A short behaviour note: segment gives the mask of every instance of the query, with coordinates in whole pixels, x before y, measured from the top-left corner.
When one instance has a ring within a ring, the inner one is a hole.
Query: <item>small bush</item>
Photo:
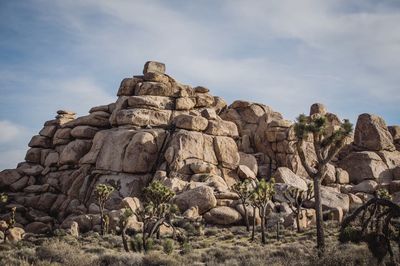
[[[178,261],[172,256],[166,256],[158,252],[154,252],[154,251],[144,256],[143,261],[143,265],[150,266],[161,266],[159,265],[168,266],[174,266],[179,265]]]
[[[146,241],[146,250],[149,251],[153,250],[155,245],[154,244],[154,240],[152,238],[148,238]]]
[[[125,265],[130,266],[139,266],[143,265],[143,255],[134,253],[111,253],[113,254],[108,253],[107,254],[101,255],[93,264],[93,265],[106,266],[121,266]]]
[[[218,228],[213,227],[211,228],[207,228],[205,231],[205,235],[208,236],[214,236],[218,234],[219,232]]]
[[[166,254],[170,255],[174,250],[174,241],[170,239],[166,239],[163,243],[163,250]]]
[[[343,243],[349,242],[358,243],[362,240],[362,236],[361,231],[357,229],[350,226],[349,226],[345,228],[340,232],[339,239],[340,242]]]
[[[193,248],[191,244],[187,242],[185,242],[184,244],[183,242],[181,253],[183,255],[191,253],[193,250]]]
[[[92,265],[92,257],[87,254],[84,254],[78,246],[72,246],[64,242],[61,242],[58,240],[54,241],[51,241],[43,244],[43,245],[36,248],[36,254],[38,259],[42,260],[46,260],[46,261],[59,263],[65,265]]]
[[[138,252],[142,252],[143,249],[142,240],[143,242],[142,237],[141,235],[135,235],[135,237],[131,240],[131,244],[133,251]]]

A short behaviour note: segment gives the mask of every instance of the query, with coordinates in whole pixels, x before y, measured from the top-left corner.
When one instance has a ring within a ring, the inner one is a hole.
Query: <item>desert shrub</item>
[[[138,252],[142,252],[143,249],[142,240],[143,242],[142,237],[141,235],[135,235],[135,237],[131,240],[131,244],[133,251]]]
[[[23,258],[17,257],[13,254],[9,253],[5,254],[1,254],[0,259],[0,265],[8,265],[23,266],[27,266],[31,265],[27,259]]]
[[[207,228],[205,231],[205,235],[208,236],[214,236],[218,234],[219,232],[218,228],[214,227],[210,227],[212,228]]]
[[[207,253],[203,254],[202,258],[204,262],[209,262],[206,264],[217,264],[225,262],[225,261],[234,257],[235,257],[235,252],[234,252],[230,249],[226,248],[216,247],[217,248],[210,249]]]
[[[339,241],[342,243],[351,242],[355,243],[359,243],[362,239],[362,236],[361,231],[353,227],[349,226],[348,226],[340,232],[339,237]]]
[[[172,266],[179,265],[179,262],[172,256],[166,256],[157,252],[153,252],[155,251],[148,253],[147,255],[143,257],[143,265],[150,266],[157,266],[161,265],[166,266]]]
[[[191,244],[187,242],[185,242],[184,244],[183,242],[181,253],[183,255],[191,253],[193,250],[193,248]]]
[[[148,238],[146,241],[146,250],[149,251],[154,249],[155,245],[154,240],[152,238]]]
[[[108,253],[103,255],[99,256],[99,258],[94,261],[93,265],[106,266],[121,266],[125,265],[130,266],[138,266],[143,265],[143,255],[135,253]]]
[[[54,236],[63,237],[67,235],[66,231],[63,229],[55,229],[53,232],[53,234]]]
[[[72,246],[64,242],[58,240],[50,241],[45,243],[41,246],[37,247],[36,250],[37,259],[44,260],[51,262],[59,263],[65,265],[92,265],[92,257],[87,254],[84,254],[78,246]]]
[[[365,245],[353,244],[349,243],[344,245],[334,246],[329,246],[324,255],[320,258],[315,254],[311,256],[308,262],[308,265],[325,266],[348,265],[377,265],[375,259],[373,258]]]
[[[381,262],[388,253],[389,249],[389,245],[388,241],[384,235],[374,232],[373,232],[366,235],[366,241],[368,245],[368,247],[374,257],[380,262]]]
[[[170,239],[165,239],[163,243],[163,251],[167,254],[169,255],[170,254],[174,251],[174,241]]]

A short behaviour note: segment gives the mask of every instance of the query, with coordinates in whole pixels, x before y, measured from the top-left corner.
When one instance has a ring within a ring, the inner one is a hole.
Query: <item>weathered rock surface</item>
[[[294,216],[282,193],[291,186],[305,191],[310,180],[300,161],[296,148],[296,138],[293,122],[283,119],[282,115],[266,105],[244,101],[236,101],[229,105],[220,97],[213,96],[208,88],[201,86],[193,87],[180,83],[165,73],[165,65],[158,62],[148,61],[143,70],[143,75],[124,78],[120,84],[115,102],[96,106],[89,110],[89,114],[79,117],[72,111],[58,110],[55,118],[45,122],[38,135],[32,137],[25,158],[15,169],[8,169],[0,172],[0,191],[10,194],[8,207],[17,206],[16,222],[28,232],[46,233],[58,228],[64,228],[72,235],[100,229],[99,207],[93,191],[97,184],[106,183],[116,188],[105,206],[110,218],[110,228],[116,230],[119,225],[119,218],[124,208],[135,210],[142,208],[140,200],[143,189],[153,180],[159,181],[177,194],[173,200],[185,216],[194,221],[202,216],[208,223],[224,225],[243,224],[244,208],[239,204],[238,195],[230,190],[231,186],[242,179],[249,179],[256,183],[257,179],[274,177],[277,183],[275,196],[268,206],[270,222],[282,219],[285,226],[293,226]],[[347,212],[369,199],[377,188],[388,188],[397,203],[400,193],[400,126],[386,126],[383,119],[375,115],[363,114],[358,119],[353,142],[350,137],[345,149],[327,166],[322,188],[322,201],[324,210],[331,212],[336,220],[340,221]],[[341,121],[321,104],[313,104],[309,114],[327,117],[327,130],[335,130]],[[317,162],[310,135],[304,142],[306,161],[313,165]],[[5,237],[11,241],[18,241],[23,237],[24,229],[16,229]],[[308,226],[313,223],[315,215],[311,210],[306,210],[301,226]],[[133,217],[129,222],[128,228],[137,232],[142,229],[142,224]],[[249,217],[255,216],[258,224],[260,219],[258,212],[247,206]],[[308,202],[306,207],[312,207],[314,202]]]
[[[374,152],[370,151],[363,151],[361,152],[354,152],[350,154],[344,159],[340,163],[340,167],[348,172],[350,180],[350,182],[358,184],[359,183],[366,179],[376,179],[380,181],[392,180],[392,175],[387,166],[382,160],[380,156]]]
[[[204,214],[203,216],[207,223],[223,225],[226,225],[238,223],[242,218],[241,214],[236,210],[232,208],[225,206],[220,206],[210,210],[210,211]]]
[[[279,183],[283,183],[300,190],[305,191],[307,190],[307,185],[305,181],[300,177],[293,173],[289,168],[285,167],[280,167],[275,173],[274,177],[276,182]]]
[[[380,117],[375,115],[369,114],[363,114],[358,117],[357,124],[355,130],[354,140],[354,144],[359,147],[366,150],[376,151],[383,150],[395,150],[395,147],[393,143],[393,138],[388,129],[384,120]]]
[[[207,186],[201,186],[184,192],[176,196],[174,201],[182,212],[192,207],[198,207],[199,213],[202,214],[215,207],[217,203],[217,201],[214,195],[212,188]]]

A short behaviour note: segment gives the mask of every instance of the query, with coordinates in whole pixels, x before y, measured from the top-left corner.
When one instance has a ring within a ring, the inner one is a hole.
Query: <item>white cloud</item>
[[[21,148],[23,149],[14,148],[16,149],[11,149],[3,151],[0,151],[0,171],[4,169],[11,169],[16,168],[18,162],[22,162],[24,158],[26,153],[26,149]]]
[[[46,109],[55,114],[56,110],[63,109],[70,110],[75,112],[79,115],[86,115],[91,107],[100,105],[109,104],[115,102],[117,98],[108,94],[104,89],[99,86],[92,80],[88,78],[71,78],[73,79],[61,80],[42,80],[40,84],[43,90],[43,97],[42,101],[48,103]]]
[[[354,120],[359,112],[375,112],[385,114],[399,112],[398,103],[400,99],[400,77],[397,72],[400,67],[400,34],[397,25],[400,20],[400,12],[375,1],[366,1],[361,4],[351,0],[333,0],[227,1],[213,2],[194,2],[178,4],[164,1],[110,1],[106,0],[70,1],[41,0],[33,8],[35,14],[47,25],[54,25],[64,42],[46,44],[64,46],[69,57],[60,57],[62,62],[48,58],[42,63],[22,69],[0,69],[0,81],[22,88],[16,95],[3,94],[0,103],[15,103],[16,111],[21,105],[30,111],[20,115],[21,120],[40,122],[32,132],[39,130],[44,120],[52,119],[57,109],[70,109],[83,116],[93,106],[114,102],[120,79],[141,72],[143,63],[148,60],[158,60],[166,63],[168,73],[185,83],[208,86],[212,93],[228,100],[243,99],[264,103],[283,113],[288,119],[292,119],[299,113],[308,111],[309,105],[316,101],[326,103],[330,111]],[[14,149],[21,150],[26,140]],[[21,30],[15,26],[14,31]]]
[[[20,125],[16,124],[6,120],[0,120],[0,128],[1,132],[0,137],[0,143],[7,143],[11,141],[13,141],[17,139],[24,134],[23,130],[24,131],[27,129]]]

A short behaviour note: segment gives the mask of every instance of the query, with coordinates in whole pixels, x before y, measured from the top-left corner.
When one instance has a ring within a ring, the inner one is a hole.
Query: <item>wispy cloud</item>
[[[143,64],[146,60],[158,60],[166,63],[168,73],[185,83],[210,87],[213,94],[224,97],[228,102],[238,99],[245,99],[266,104],[281,112],[289,119],[293,119],[298,113],[306,112],[313,102],[325,102],[331,111],[355,121],[359,113],[366,112],[376,113],[384,116],[390,124],[399,123],[400,77],[397,72],[400,67],[400,34],[396,27],[400,19],[400,6],[396,1],[318,0],[242,1],[238,0],[214,1],[156,1],[95,0],[79,1],[42,0],[34,1],[1,3],[0,12],[0,33],[5,37],[0,40],[0,77],[1,105],[0,120],[6,120],[25,125],[27,132],[31,135],[38,131],[44,121],[52,118],[56,110],[63,108],[75,110],[82,116],[92,106],[113,102],[121,78],[141,73]],[[22,142],[16,149],[24,149]]]

